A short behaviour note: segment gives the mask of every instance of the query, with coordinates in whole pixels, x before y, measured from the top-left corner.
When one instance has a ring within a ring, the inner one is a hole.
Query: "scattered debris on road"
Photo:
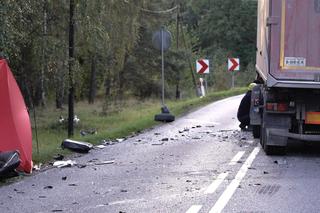
[[[40,171],[42,164],[43,163],[38,163],[40,164],[36,164],[33,166],[33,170],[36,171]]]
[[[50,186],[45,186],[44,189],[53,189],[53,186],[49,185]]]
[[[58,154],[52,158],[55,160],[60,160],[60,161],[64,159],[64,156],[60,154]]]
[[[124,138],[117,138],[116,141],[119,142],[119,143],[124,141],[126,139]]]
[[[90,149],[94,148],[93,147],[93,145],[89,143],[85,142],[77,141],[69,139],[65,139],[62,143],[61,146],[63,149],[66,148],[76,152],[84,153],[88,153]]]
[[[112,160],[110,161],[103,161],[94,163],[94,165],[103,165],[112,164],[116,161]]]
[[[71,160],[66,160],[68,161],[57,161],[53,163],[53,166],[59,168],[67,167],[71,167],[77,164],[76,162]]]
[[[274,163],[279,165],[283,165],[287,164],[287,161],[285,160],[275,160]]]
[[[182,130],[177,131],[180,133],[188,132],[189,130],[189,128],[185,128]]]
[[[103,149],[107,146],[103,145],[98,145],[96,146],[95,147],[95,148],[102,149]]]
[[[152,145],[163,145],[165,143],[163,142],[161,143],[152,143]]]

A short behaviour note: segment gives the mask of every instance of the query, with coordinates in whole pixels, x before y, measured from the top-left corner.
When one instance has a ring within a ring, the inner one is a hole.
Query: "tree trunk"
[[[46,54],[47,42],[47,0],[44,0],[43,3],[43,34],[42,58],[42,65],[41,72],[39,89],[38,94],[39,101],[38,102],[39,105],[44,106],[46,105],[45,100],[45,76],[47,72],[47,58]]]
[[[57,109],[61,109],[63,108],[64,98],[65,90],[65,86],[64,77],[65,77],[64,73],[66,69],[66,68],[63,62],[60,69],[58,69],[58,72],[56,76],[55,74],[56,94],[56,107]]]
[[[68,108],[68,135],[69,137],[74,135],[74,125],[73,121],[74,117],[74,92],[75,94],[74,87],[74,78],[73,74],[74,54],[74,11],[75,7],[74,0],[70,0],[69,21],[69,89]]]
[[[91,74],[90,81],[89,96],[88,100],[89,104],[93,104],[95,99],[96,93],[96,57],[97,56],[93,55],[91,61]]]
[[[180,7],[178,4],[178,10],[176,20],[176,48],[178,52],[179,49],[179,20],[180,22],[179,17],[179,11]],[[180,98],[180,72],[179,67],[177,71],[176,86],[176,100],[179,100]]]

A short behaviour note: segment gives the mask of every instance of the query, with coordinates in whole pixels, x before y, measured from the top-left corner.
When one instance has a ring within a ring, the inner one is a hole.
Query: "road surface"
[[[33,175],[20,181],[0,188],[0,212],[22,212],[26,213],[47,212],[114,212],[141,213],[146,212],[173,213],[177,212],[187,213],[240,212],[238,213],[259,212],[320,212],[319,194],[320,190],[319,180],[320,172],[320,152],[319,145],[290,141],[287,156],[266,156],[259,144],[258,140],[253,139],[249,132],[240,132],[236,118],[236,111],[242,96],[236,96],[209,105],[178,119],[174,122],[159,126],[114,145],[109,145],[102,149],[97,149],[73,159],[79,165],[68,168],[51,168]]]

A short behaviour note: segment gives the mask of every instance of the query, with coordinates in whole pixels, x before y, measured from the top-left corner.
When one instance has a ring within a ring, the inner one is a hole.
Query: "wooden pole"
[[[70,13],[69,28],[69,89],[68,108],[68,136],[70,137],[74,135],[74,125],[73,121],[74,117],[74,78],[73,74],[74,56],[74,5],[74,0],[70,0],[70,8],[69,15]]]

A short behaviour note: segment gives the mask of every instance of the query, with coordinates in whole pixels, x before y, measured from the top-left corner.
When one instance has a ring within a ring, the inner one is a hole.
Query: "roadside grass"
[[[102,103],[97,103],[92,105],[82,102],[75,104],[75,113],[80,119],[79,125],[75,126],[73,139],[89,142],[95,144],[100,144],[104,139],[109,140],[124,137],[159,124],[154,121],[154,115],[160,113],[160,105],[159,101],[152,100],[140,102],[134,100],[130,100],[125,103],[123,107],[107,114],[102,114]],[[60,146],[62,141],[67,138],[67,125],[58,123],[59,116],[63,116],[67,120],[67,108],[59,110],[49,107],[36,110],[37,131],[38,139],[38,144],[37,146],[35,125],[32,112],[30,117],[32,122],[33,132],[33,161],[36,163],[44,163],[52,160],[55,155],[60,154],[67,155],[72,153],[67,150],[62,150]],[[199,107],[224,98],[244,93],[246,92],[246,88],[236,88],[231,90],[210,93],[205,98],[194,98],[176,101],[167,101],[166,104],[169,108],[171,113],[178,117]],[[90,129],[96,129],[98,134],[83,136],[80,135],[80,130],[87,130]]]

